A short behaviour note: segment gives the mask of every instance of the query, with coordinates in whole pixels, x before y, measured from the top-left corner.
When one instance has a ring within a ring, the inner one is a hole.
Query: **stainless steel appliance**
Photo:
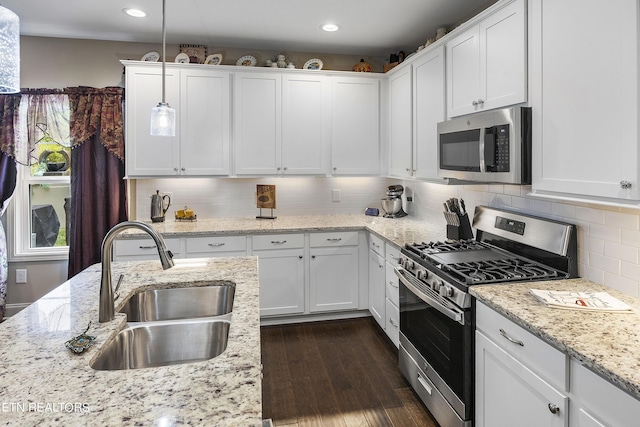
[[[531,107],[513,107],[505,109],[483,112],[461,117],[438,123],[437,127],[438,137],[438,177],[469,181],[510,183],[515,184],[531,184]]]
[[[396,273],[400,280],[400,341],[399,364],[403,373],[439,424],[448,427],[470,427],[473,422],[474,367],[474,318],[475,304],[468,291],[470,286],[482,284],[562,279],[577,276],[577,231],[575,225],[504,210],[478,206],[475,211],[473,225],[476,229],[476,239],[408,244],[402,249]]]
[[[403,204],[403,200],[402,196],[405,188],[401,185],[392,185],[387,188],[386,197],[381,200],[381,204],[382,208],[385,213],[383,216],[389,218],[397,218],[406,216],[407,214],[404,210],[402,204]]]
[[[156,194],[151,196],[151,201],[150,214],[152,222],[163,222],[165,219],[165,214],[169,207],[171,202],[170,195],[160,195],[159,190],[157,190]],[[164,205],[164,199],[168,199],[167,200],[166,208]]]

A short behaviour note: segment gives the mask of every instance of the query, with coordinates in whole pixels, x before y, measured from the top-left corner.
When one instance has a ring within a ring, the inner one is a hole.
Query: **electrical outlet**
[[[27,283],[27,270],[25,269],[16,269],[16,283]]]
[[[333,189],[332,192],[332,201],[335,202],[340,202],[341,200],[341,190],[337,189]]]

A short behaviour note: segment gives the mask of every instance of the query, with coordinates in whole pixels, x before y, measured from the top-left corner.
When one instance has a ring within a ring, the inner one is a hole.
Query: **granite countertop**
[[[485,304],[547,342],[576,359],[585,366],[640,400],[640,300],[609,288],[580,278],[575,279],[541,282],[474,286],[470,288],[470,293]],[[529,292],[530,288],[548,290],[587,291],[605,292],[624,302],[633,308],[634,312],[630,314],[620,313],[603,313],[551,308],[537,301]]]
[[[426,220],[418,220],[409,216],[401,218],[388,218],[367,216],[363,214],[347,215],[280,216],[275,219],[233,218],[199,219],[193,222],[178,222],[169,218],[164,222],[155,223],[147,222],[165,237],[175,237],[209,235],[246,235],[297,232],[316,232],[362,230],[370,231],[398,246],[402,246],[406,243],[441,240],[446,239],[446,224],[443,217]],[[143,232],[135,229],[122,231],[119,237],[140,237],[145,236]]]
[[[114,321],[98,324],[99,285],[101,273],[100,264],[91,266],[0,325],[0,377],[2,381],[0,392],[0,424],[25,426],[80,425],[122,426],[145,425],[167,425],[260,426],[262,417],[260,330],[257,258],[251,257],[176,260],[175,267],[163,271],[158,261],[112,263],[113,278],[124,274],[116,310],[136,291],[150,288],[202,285],[212,281],[234,281],[236,288],[228,345],[222,355],[207,361],[154,368],[118,371],[99,371],[91,369],[90,364],[104,347],[126,324],[126,315],[117,313]],[[97,337],[94,345],[83,354],[75,355],[64,347],[65,341],[83,332],[90,320],[92,324],[88,334]]]

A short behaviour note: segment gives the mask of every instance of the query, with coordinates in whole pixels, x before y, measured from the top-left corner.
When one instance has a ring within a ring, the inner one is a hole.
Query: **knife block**
[[[460,225],[448,224],[446,229],[447,233],[447,238],[453,240],[468,240],[474,238],[468,215],[466,212],[465,214],[458,216]]]

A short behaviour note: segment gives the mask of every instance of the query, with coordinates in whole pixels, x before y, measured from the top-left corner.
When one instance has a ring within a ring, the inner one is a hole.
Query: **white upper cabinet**
[[[230,88],[229,73],[210,70],[190,70],[181,72],[181,107],[180,145],[181,175],[227,175],[229,171],[230,108],[229,104],[230,100],[229,90]]]
[[[295,174],[315,174],[320,175],[328,173],[329,156],[330,82],[328,76],[316,75],[292,75],[288,74],[283,76],[283,110],[282,153],[282,169],[284,173]]]
[[[306,174],[328,174],[328,153],[330,93],[329,79],[325,76],[318,76],[291,74],[245,72],[235,74],[234,119],[235,172],[239,175]]]
[[[389,147],[390,147],[388,155],[389,161],[389,173],[392,176],[403,177],[409,177],[413,175],[413,131],[412,120],[413,122],[412,93],[412,67],[404,67],[389,78]]]
[[[527,100],[527,44],[525,0],[516,0],[495,12],[461,34],[449,41],[446,46],[447,66],[447,116],[452,117],[524,102]]]
[[[266,175],[275,174],[281,170],[282,109],[282,82],[280,74],[272,73],[246,73],[240,72],[234,74],[234,117],[233,121],[235,174]]]
[[[179,90],[180,81],[179,70],[169,67],[166,72],[166,100],[176,111],[176,137],[150,136],[150,121],[151,109],[157,105],[162,99],[162,75],[160,67],[140,66],[126,66],[125,122],[126,142],[126,155],[125,160],[128,177],[145,176],[151,176],[176,175],[180,166],[180,123],[181,111],[177,108],[180,101]]]
[[[333,76],[331,91],[331,150],[332,156],[331,169],[332,175],[377,175],[379,171],[379,78],[374,78]]]
[[[437,124],[445,119],[445,56],[444,45],[430,51],[412,64],[413,70],[413,131],[414,135],[413,152],[413,161],[414,177],[435,180],[441,180],[437,174],[438,161],[437,138]]]
[[[639,151],[638,64],[639,58],[638,25],[639,6],[636,0],[619,0],[615,2],[568,0],[530,0],[531,98],[533,118],[533,188],[536,193],[556,195],[560,197],[619,202],[640,200]]]
[[[230,123],[229,72],[223,71],[198,69],[192,66],[182,67],[174,66],[166,67],[166,100],[176,111],[176,137],[150,136],[150,111],[161,101],[162,75],[160,64],[145,64],[143,65],[126,65],[126,157],[127,173],[129,177],[197,175],[227,175],[229,170],[229,133]]]

